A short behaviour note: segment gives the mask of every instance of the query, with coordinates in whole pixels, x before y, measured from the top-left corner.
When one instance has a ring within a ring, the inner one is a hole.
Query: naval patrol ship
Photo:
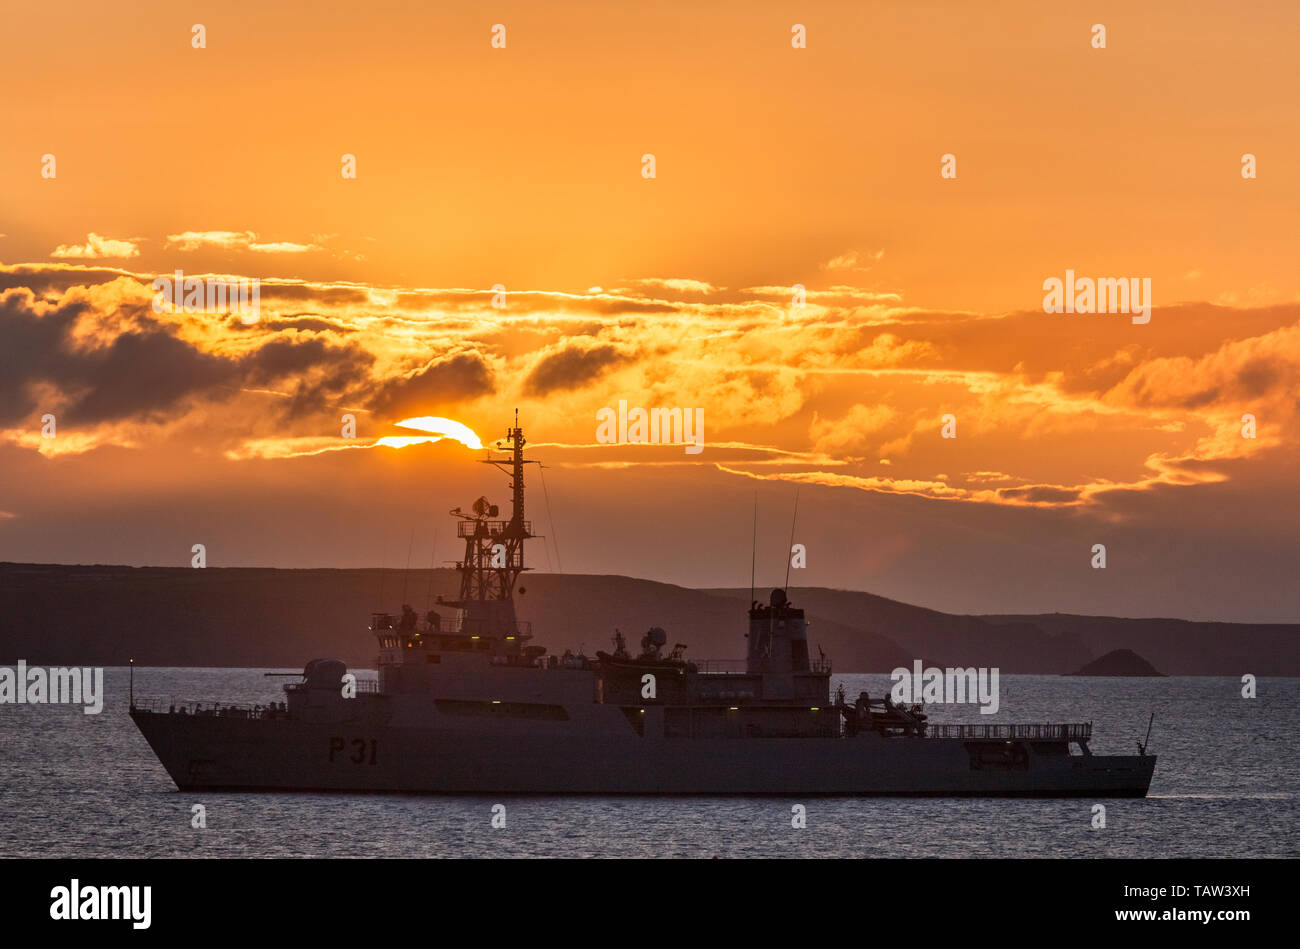
[[[469,513],[453,510],[464,545],[459,595],[420,617],[407,605],[400,614],[373,613],[369,629],[378,641],[378,680],[358,680],[336,659],[309,661],[299,681],[284,685],[284,700],[256,706],[131,700],[130,715],[180,790],[601,794],[755,794],[1059,797],[1145,797],[1156,761],[1140,742],[1137,756],[1094,755],[1090,752],[1091,724],[932,724],[920,705],[906,707],[862,693],[851,703],[841,688],[830,694],[831,662],[809,657],[806,616],[778,589],[748,609],[746,659],[734,666],[688,661],[660,627],[648,630],[634,654],[619,633],[609,654],[550,656],[516,614],[513,589],[525,570],[524,543],[534,536],[523,503],[525,436],[517,423],[485,461],[510,475],[513,505],[510,520],[498,520],[498,508],[481,497]]]

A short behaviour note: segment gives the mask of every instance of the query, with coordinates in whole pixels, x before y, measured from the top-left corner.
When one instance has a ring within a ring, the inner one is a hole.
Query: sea
[[[928,706],[932,722],[1093,722],[1093,752],[1133,754],[1150,727],[1149,752],[1159,757],[1148,798],[1119,800],[712,797],[461,796],[179,792],[128,717],[128,669],[107,668],[105,709],[93,716],[76,706],[0,704],[0,857],[97,857],[804,858],[1047,858],[1300,857],[1300,678],[1259,678],[1256,698],[1243,697],[1241,679],[1230,677],[1104,678],[1003,675],[997,715],[981,715],[977,705]],[[281,698],[280,683],[260,669],[202,668],[136,668],[135,694],[181,701],[264,703]],[[837,675],[831,681],[853,698],[861,691],[883,696],[891,682],[887,675]],[[203,804],[206,828],[192,827],[194,804]],[[505,827],[494,825],[497,804],[504,805]]]

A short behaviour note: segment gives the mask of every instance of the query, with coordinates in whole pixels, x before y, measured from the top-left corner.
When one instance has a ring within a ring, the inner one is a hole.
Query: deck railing
[[[452,635],[468,634],[479,635],[486,629],[499,627],[501,623],[477,622],[461,617],[453,622],[450,618],[441,621],[436,628],[422,621],[412,628],[403,628],[400,624],[401,617],[394,614],[373,614],[370,631],[391,632],[406,636],[410,636],[417,633],[421,636]],[[532,621],[516,621],[514,625],[514,635],[523,638],[532,637]]]
[[[286,708],[281,708],[280,704],[262,705],[231,703],[204,702],[163,698],[146,698],[135,698],[132,706],[133,710],[161,714],[179,714],[203,717],[213,717],[247,719],[285,718],[288,714]]]
[[[690,660],[691,664],[695,666],[697,672],[705,674],[718,675],[745,674],[747,669],[747,662],[743,660]]]
[[[927,724],[926,736],[934,738],[978,739],[1015,739],[1065,741],[1086,741],[1091,739],[1092,723],[1078,723],[1074,724],[993,724],[983,725],[961,724]]]
[[[504,533],[511,522],[499,520],[463,520],[458,523],[458,537],[463,538],[476,536],[478,525],[486,525],[488,536],[497,537]],[[523,521],[522,523],[525,533],[530,536],[534,536],[531,529],[531,521]]]
[[[697,672],[714,675],[721,674],[746,674],[748,665],[747,660],[689,660],[696,668]],[[829,659],[809,661],[809,671],[814,673],[829,674],[831,670],[831,663]]]
[[[357,694],[368,693],[375,693],[379,692],[379,683],[377,679],[357,679],[355,683],[355,689]],[[287,683],[282,686],[283,690],[287,693],[300,692],[305,691],[309,688],[306,682],[300,682],[298,683]],[[341,693],[342,685],[340,680],[339,688]]]

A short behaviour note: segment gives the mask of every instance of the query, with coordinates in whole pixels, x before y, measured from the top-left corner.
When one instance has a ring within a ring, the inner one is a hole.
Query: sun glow
[[[446,438],[451,438],[473,449],[483,449],[481,441],[475,432],[463,424],[447,418],[427,416],[405,419],[396,423],[398,427],[420,430],[432,434],[419,436],[386,436],[379,439],[375,444],[400,448],[415,444],[436,442]]]

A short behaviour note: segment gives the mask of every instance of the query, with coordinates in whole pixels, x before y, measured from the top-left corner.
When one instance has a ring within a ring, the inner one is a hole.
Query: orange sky
[[[797,484],[810,568],[792,582],[866,589],[940,608],[1295,620],[1297,365],[1300,361],[1300,117],[1293,46],[1300,10],[1292,4],[1118,3],[667,3],[626,10],[599,3],[342,7],[257,2],[205,13],[145,2],[122,14],[86,4],[5,11],[7,35],[58,38],[9,46],[0,120],[0,560],[186,564],[191,543],[208,542],[214,565],[400,565],[412,518],[431,531],[441,511],[502,488],[457,444],[359,451],[408,414],[454,417],[485,438],[501,435],[516,406],[543,459],[564,570],[636,574],[691,585],[743,585],[748,578],[750,508],[758,488],[775,575]],[[261,279],[261,318],[253,327],[217,313],[154,314],[150,280],[178,269]],[[619,403],[703,408],[707,449],[595,446],[595,412]],[[1151,279],[1153,319],[1043,313],[1044,279],[1085,275]],[[1087,566],[1096,542],[1109,544],[1107,572]],[[337,437],[347,412],[359,419],[355,443]],[[793,23],[807,26],[808,48],[791,49]],[[1242,154],[1257,156],[1258,179],[1242,179]],[[1257,416],[1258,438],[1241,438],[1242,414]],[[944,414],[957,417],[958,438],[938,437]],[[189,45],[194,21],[207,26],[206,49]],[[492,24],[506,25],[506,49],[490,48]],[[357,156],[356,180],[340,176],[342,154]],[[40,437],[43,414],[59,418],[56,439]],[[943,154],[956,155],[957,178],[940,178]],[[1091,47],[1092,24],[1107,26],[1107,48]],[[657,178],[642,178],[642,154],[655,154]],[[508,288],[505,308],[490,306],[494,283]],[[55,155],[57,178],[41,178],[43,155]]]

